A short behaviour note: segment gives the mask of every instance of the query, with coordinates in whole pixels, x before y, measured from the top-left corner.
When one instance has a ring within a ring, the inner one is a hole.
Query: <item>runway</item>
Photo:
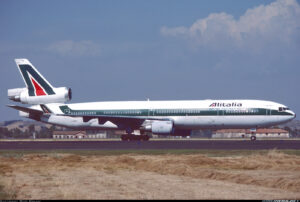
[[[163,141],[151,141],[145,142],[135,141],[131,142],[113,141],[4,141],[0,142],[0,150],[187,150],[191,149],[196,150],[260,150],[277,149],[281,149],[300,150],[300,140],[259,140],[255,141],[233,140],[187,140],[183,141],[177,140],[168,141],[167,139]]]

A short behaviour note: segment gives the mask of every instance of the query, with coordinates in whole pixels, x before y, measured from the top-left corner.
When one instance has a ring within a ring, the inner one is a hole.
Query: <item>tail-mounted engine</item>
[[[54,92],[54,93],[49,95],[45,93],[44,95],[29,95],[28,89],[26,88],[21,88],[9,89],[8,92],[8,98],[13,101],[18,102],[20,102],[24,104],[38,104],[57,103],[63,103],[68,101],[72,99],[72,93],[71,88],[61,87],[57,88],[53,88]]]
[[[8,99],[25,104],[38,104],[59,103],[63,103],[69,101],[72,97],[72,93],[70,88],[62,87],[56,88],[49,83],[36,68],[32,65],[28,59],[15,59],[16,63],[18,67],[22,77],[26,85],[26,88],[22,88],[10,89],[8,91]]]

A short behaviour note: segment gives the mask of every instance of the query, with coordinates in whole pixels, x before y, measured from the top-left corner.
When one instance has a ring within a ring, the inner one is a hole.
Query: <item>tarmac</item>
[[[0,150],[191,150],[189,149],[196,150],[267,150],[271,149],[300,150],[300,140],[258,140],[254,141],[246,140],[168,140],[146,141],[148,142],[138,141],[125,142],[119,141],[86,141],[80,140],[82,141],[0,141]]]

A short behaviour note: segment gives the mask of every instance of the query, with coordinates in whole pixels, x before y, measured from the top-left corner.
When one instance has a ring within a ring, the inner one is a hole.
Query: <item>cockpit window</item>
[[[281,111],[279,112],[289,110],[291,109],[284,107],[279,107],[278,111]]]

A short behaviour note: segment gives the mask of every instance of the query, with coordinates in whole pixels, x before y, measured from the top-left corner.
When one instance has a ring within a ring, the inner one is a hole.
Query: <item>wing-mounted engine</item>
[[[170,134],[172,132],[173,128],[173,122],[171,121],[153,121],[151,125],[151,132],[154,134]]]
[[[154,134],[159,135],[163,135],[180,136],[188,136],[191,134],[191,130],[178,129],[174,127],[173,121],[169,120],[156,120],[154,121],[147,121],[141,129],[140,128],[141,132],[151,132]]]
[[[145,122],[144,125],[140,128],[141,132],[152,132],[154,134],[167,135],[172,133],[173,127],[173,122],[169,120],[165,120],[159,121],[160,120],[149,121],[149,120]]]
[[[71,100],[72,98],[72,93],[71,88],[61,87],[57,88],[53,88],[54,94],[49,94],[49,95],[45,93],[45,95],[38,95],[30,96],[29,91],[27,88],[23,88],[9,89],[8,92],[8,98],[13,101],[18,102],[20,102],[24,104],[39,104],[58,103],[63,103]]]

